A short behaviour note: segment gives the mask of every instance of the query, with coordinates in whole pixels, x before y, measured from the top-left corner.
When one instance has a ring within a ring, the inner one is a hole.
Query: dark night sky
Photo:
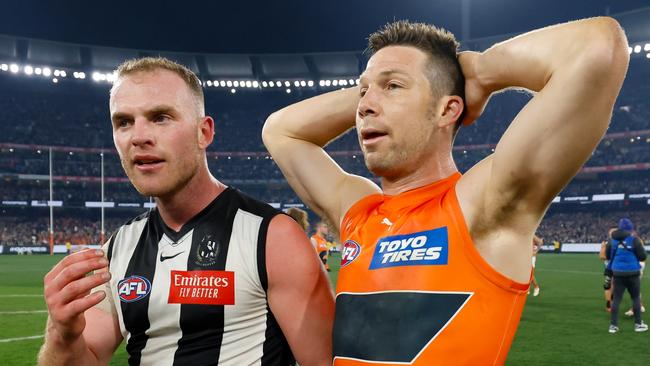
[[[462,11],[462,0],[302,0],[245,0],[233,1],[211,0],[200,1],[194,0],[125,1],[1,0],[0,5],[0,34],[68,42],[130,48],[192,52],[236,53],[275,53],[349,51],[364,49],[366,36],[383,24],[398,18],[429,22],[447,28],[463,40]],[[469,32],[464,34],[470,38],[520,32],[555,23],[584,17],[617,13],[650,6],[650,0],[466,0],[469,4]]]

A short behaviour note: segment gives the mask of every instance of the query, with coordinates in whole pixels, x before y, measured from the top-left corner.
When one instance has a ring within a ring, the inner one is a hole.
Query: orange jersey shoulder
[[[497,272],[486,263],[474,247],[456,197],[455,186],[461,174],[456,174],[440,181],[396,196],[371,195],[354,204],[344,218],[341,228],[341,239],[344,244],[340,271],[337,285],[336,314],[334,332],[335,366],[360,365],[391,365],[397,363],[420,365],[469,364],[500,364],[504,363],[518,324],[525,300],[528,284],[516,283]]]

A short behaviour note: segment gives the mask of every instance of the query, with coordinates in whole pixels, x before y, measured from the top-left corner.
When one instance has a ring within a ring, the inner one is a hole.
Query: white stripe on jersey
[[[224,306],[224,333],[219,361],[219,365],[261,365],[261,360],[265,338],[267,310],[266,294],[260,283],[257,262],[257,245],[259,229],[264,218],[239,209],[234,218],[226,264],[226,270],[235,272],[235,300],[236,306]]]
[[[149,219],[148,215],[147,217],[140,220],[134,221],[127,225],[124,225],[116,234],[112,251],[110,268],[111,276],[110,284],[111,292],[118,316],[120,328],[123,337],[128,342],[131,334],[127,333],[121,309],[121,303],[117,290],[118,284],[125,276],[130,258],[132,257],[141,235]]]
[[[192,242],[193,229],[175,243],[164,234],[158,244],[158,251],[156,257],[156,265],[154,277],[152,281],[153,286],[150,295],[148,311],[148,316],[150,323],[150,328],[145,332],[149,337],[141,355],[141,365],[172,366],[176,349],[175,345],[182,336],[180,325],[181,304],[169,304],[168,300],[170,285],[171,270],[187,271],[187,264]],[[178,253],[178,256],[161,261],[161,255],[170,257]]]

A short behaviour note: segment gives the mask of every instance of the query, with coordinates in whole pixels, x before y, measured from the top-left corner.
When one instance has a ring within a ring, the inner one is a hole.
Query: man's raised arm
[[[565,23],[524,34],[496,45],[482,53],[462,53],[460,60],[466,80],[466,96],[469,120],[476,118],[492,92],[512,87],[529,89],[537,93],[511,124],[498,143],[493,155],[471,169],[460,181],[457,191],[472,236],[478,248],[492,248],[482,251],[492,265],[516,278],[527,278],[529,271],[524,260],[519,269],[513,269],[510,261],[498,260],[516,255],[511,248],[496,249],[496,239],[522,243],[520,255],[530,256],[529,240],[551,201],[579,170],[595,149],[609,125],[613,106],[624,79],[629,59],[626,36],[615,19],[602,17]]]
[[[346,173],[323,149],[327,143],[344,133],[355,125],[355,116],[359,99],[358,88],[355,87],[323,94],[297,103],[284,108],[272,114],[265,123],[262,135],[264,143],[292,187],[303,201],[322,217],[327,218],[338,227],[344,214],[354,202],[369,194],[379,192],[379,188],[369,180]]]

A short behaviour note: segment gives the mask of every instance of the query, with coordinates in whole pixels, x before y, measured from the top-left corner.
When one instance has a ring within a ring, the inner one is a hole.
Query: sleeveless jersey
[[[485,261],[474,247],[456,196],[455,185],[461,175],[457,173],[450,177],[396,196],[376,194],[365,197],[353,205],[346,214],[341,224],[341,238],[344,246],[337,288],[334,334],[334,366],[379,365],[500,365],[504,363],[519,322],[529,284],[514,282],[496,271]]]
[[[110,299],[118,316],[121,332],[125,339],[130,365],[233,365],[293,365],[294,361],[286,340],[269,308],[267,296],[267,277],[265,257],[267,231],[270,220],[279,212],[267,205],[250,198],[228,187],[208,206],[176,232],[166,226],[155,209],[122,226],[110,240],[107,251],[112,277],[110,281]]]
[[[314,234],[311,238],[312,243],[314,243],[316,252],[320,255],[321,253],[326,252],[328,251],[327,242],[326,240],[318,235]]]

